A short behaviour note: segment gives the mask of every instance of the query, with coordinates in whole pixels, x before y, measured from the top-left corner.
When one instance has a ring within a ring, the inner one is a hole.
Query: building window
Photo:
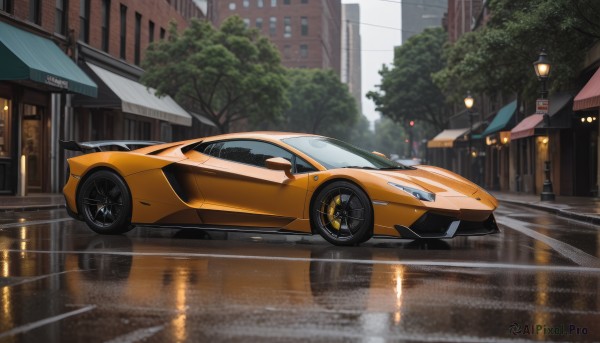
[[[29,3],[29,21],[30,21],[38,25],[41,25],[41,10],[40,6],[41,4],[41,0],[30,0]]]
[[[246,28],[249,28],[250,26],[250,19],[246,18],[244,18],[243,21]]]
[[[126,59],[126,37],[127,15],[127,8],[126,6],[121,4],[120,7],[120,58],[125,59]]]
[[[292,35],[291,21],[291,17],[284,17],[284,37],[286,38],[290,38]]]
[[[162,40],[164,39],[166,35],[166,31],[165,29],[161,27],[160,30],[160,39]]]
[[[249,6],[249,4],[250,0],[243,0],[243,6],[244,8],[248,8]]]
[[[0,0],[0,11],[3,11],[8,13],[12,13],[12,1],[14,0]]]
[[[307,36],[308,34],[308,18],[306,17],[301,17],[301,35],[303,36]]]
[[[67,11],[66,4],[66,0],[56,0],[55,23],[55,32],[60,34],[64,36],[65,34],[66,36],[66,23],[67,19],[66,17]]]
[[[260,30],[262,30],[263,24],[263,19],[261,18],[257,18],[256,21],[256,28]]]
[[[291,57],[291,46],[286,44],[285,46],[284,44],[283,54],[285,59],[290,59]]]
[[[141,14],[136,12],[135,15],[135,31],[134,52],[134,63],[137,65],[141,64],[140,63],[141,47],[141,28],[142,16]]]
[[[79,39],[85,43],[89,43],[89,29],[90,7],[90,0],[80,0],[80,32]]]
[[[291,4],[291,0],[283,0],[283,4],[286,5],[290,5]]]
[[[308,0],[301,0],[301,3],[304,4],[308,4]]]
[[[149,22],[149,43],[152,43],[154,40],[154,36],[155,26],[154,22],[150,21]]]
[[[276,30],[277,18],[275,17],[270,17],[269,24],[269,32],[271,36],[275,36],[276,34]]]
[[[10,119],[11,107],[11,101],[4,98],[0,98],[0,157],[6,157],[10,156],[10,145],[11,141],[10,137],[11,131]]]
[[[103,0],[102,5],[102,10],[101,43],[101,47],[103,51],[108,52],[109,50],[109,32],[110,16],[110,12],[111,4],[110,0]]]
[[[264,1],[262,0],[257,0],[257,4],[258,8],[263,8],[264,6]]]
[[[234,2],[230,2],[228,7],[230,8],[228,9],[232,11],[236,9],[236,4]]]
[[[308,48],[307,44],[301,44],[300,47],[300,57],[305,58],[309,57],[308,56]]]
[[[271,7],[276,7],[277,5],[277,0],[271,0]]]

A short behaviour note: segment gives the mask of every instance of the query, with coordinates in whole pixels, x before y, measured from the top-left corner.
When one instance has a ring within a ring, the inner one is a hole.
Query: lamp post
[[[472,165],[471,161],[472,147],[472,139],[473,121],[472,116],[473,118],[471,111],[474,104],[474,100],[469,91],[468,90],[467,95],[464,99],[464,103],[468,113],[469,121],[469,125],[470,132],[469,130],[468,147],[468,176],[470,179],[472,172]]]
[[[533,63],[534,69],[539,81],[541,82],[541,98],[536,101],[536,113],[544,115],[544,121],[548,128],[549,120],[548,110],[549,106],[547,96],[548,96],[548,92],[546,83],[550,73],[551,65],[546,53],[543,49],[539,55],[538,60]],[[549,144],[547,152],[548,155],[548,159],[545,164],[544,174],[545,172],[545,178],[540,196],[541,201],[555,201],[555,196],[550,175],[551,167]]]

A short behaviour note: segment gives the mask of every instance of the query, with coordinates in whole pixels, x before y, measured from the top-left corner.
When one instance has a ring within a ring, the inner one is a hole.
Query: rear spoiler
[[[93,141],[87,142],[65,141],[61,140],[60,145],[63,150],[78,151],[85,153],[99,152],[108,150],[129,151],[153,145],[164,144],[164,142],[156,141],[123,140],[105,141]]]

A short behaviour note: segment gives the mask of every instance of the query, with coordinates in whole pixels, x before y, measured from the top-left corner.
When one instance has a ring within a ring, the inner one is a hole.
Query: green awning
[[[516,100],[512,102],[501,108],[486,129],[481,134],[482,138],[495,133],[504,129],[513,117],[516,111],[517,105]]]
[[[57,45],[50,40],[22,30],[0,21],[0,80],[29,80],[57,88],[93,97],[97,97],[97,86]]]

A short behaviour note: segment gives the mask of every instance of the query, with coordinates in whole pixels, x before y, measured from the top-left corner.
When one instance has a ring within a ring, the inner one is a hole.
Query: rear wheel
[[[355,245],[367,241],[371,236],[373,221],[373,215],[368,196],[358,187],[350,182],[342,181],[337,181],[328,185],[321,190],[313,202],[311,209],[311,222],[315,231],[332,244],[337,245]]]
[[[85,180],[78,194],[77,201],[79,207],[79,211],[88,226],[94,231],[101,234],[120,234],[129,231],[134,227],[131,224],[131,215],[132,209],[130,193],[124,181],[116,173],[106,170],[102,170],[94,173]]]

